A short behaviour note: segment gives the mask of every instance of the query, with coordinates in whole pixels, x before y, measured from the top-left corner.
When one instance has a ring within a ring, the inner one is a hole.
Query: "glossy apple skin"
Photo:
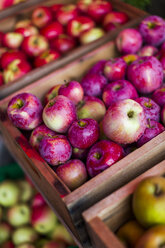
[[[28,27],[20,28],[15,29],[15,32],[22,34],[24,38],[29,36],[38,34],[39,33],[38,29],[34,26],[30,25],[32,26],[29,25]]]
[[[110,2],[104,1],[93,1],[90,5],[89,3],[87,14],[88,12],[88,14],[95,22],[100,23],[103,19],[106,14],[112,11],[112,6]]]
[[[103,89],[107,83],[108,83],[106,78],[102,75],[98,74],[88,74],[82,79],[81,84],[82,86],[84,91],[84,95],[89,96],[97,97],[101,97]]]
[[[162,87],[154,91],[153,96],[152,94],[152,99],[161,107],[163,107],[165,103],[165,87]]]
[[[73,147],[78,147],[76,148],[84,149],[88,148],[92,145],[98,140],[99,136],[99,128],[98,124],[95,120],[86,118],[87,119],[81,119],[77,121],[73,122],[73,123],[69,129],[68,134],[68,136],[69,140]]]
[[[74,38],[64,34],[59,35],[56,39],[50,41],[50,47],[57,50],[58,51],[63,54],[64,54],[70,51],[75,47],[76,47],[77,43],[75,39]]]
[[[111,140],[118,143],[123,144],[129,144],[137,141],[143,134],[145,130],[146,126],[146,119],[144,111],[140,104],[131,99],[126,99],[115,103],[109,107],[103,119],[103,130],[106,136]]]
[[[39,6],[41,7],[38,7],[33,11],[32,16],[32,23],[39,28],[41,28],[47,25],[51,22],[53,18],[51,10],[47,7],[43,6]]]
[[[100,61],[93,65],[90,70],[89,70],[87,74],[102,74],[103,76],[104,68],[104,67],[107,61],[105,60],[100,60]]]
[[[37,193],[34,197],[32,201],[32,205],[31,203],[32,208],[37,208],[46,204],[45,200],[44,199],[40,193]]]
[[[26,56],[25,53],[21,52],[23,51],[13,50],[10,50],[6,51],[6,52],[2,54],[0,61],[1,66],[4,70],[8,65],[9,64],[14,60],[17,59],[23,60],[26,60]]]
[[[104,25],[104,30],[108,32],[108,31],[112,31],[116,29],[117,28],[117,24],[112,23],[108,23],[105,27]]]
[[[149,229],[149,230],[144,233],[144,234],[137,243],[135,247],[136,248],[141,248],[141,247],[145,248],[156,247],[154,248],[159,247],[161,247],[162,246],[163,248],[162,243],[164,246],[165,238],[165,225],[160,225],[153,227]]]
[[[47,39],[44,37],[40,35],[34,35],[32,36],[27,37],[23,40],[22,45],[22,49],[27,55],[31,57],[40,55],[42,53],[47,50],[49,46],[48,43]]]
[[[37,127],[42,121],[42,112],[43,108],[41,103],[39,99],[34,95],[29,93],[22,93],[13,97],[10,101],[8,105],[7,111],[9,118],[15,126],[21,129],[27,130],[31,130]]]
[[[111,59],[106,62],[104,68],[104,74],[108,79],[110,81],[114,81],[122,79],[124,79],[126,72],[127,65],[125,61],[121,58],[113,58],[115,59]]]
[[[139,50],[138,55],[142,57],[147,56],[153,56],[157,54],[158,53],[158,49],[155,47],[150,45],[146,45],[144,46]]]
[[[25,243],[29,243],[29,242],[33,243],[38,239],[38,235],[37,233],[32,227],[28,226],[23,226],[25,227],[20,227],[14,230],[12,234],[12,240],[15,245],[15,246],[20,245]]]
[[[36,57],[35,56],[34,62],[34,66],[36,67],[40,67],[49,63],[56,60],[60,57],[60,53],[58,51],[51,49],[45,51],[44,52]]]
[[[123,56],[122,55],[122,59],[128,64],[126,65],[129,65],[138,59],[140,57],[136,54],[127,54]]]
[[[55,4],[51,6],[51,10],[53,14],[53,16],[55,16],[58,10],[62,7],[63,7],[63,4]]]
[[[93,28],[95,25],[94,21],[90,18],[85,16],[79,16],[70,21],[69,22],[67,26],[67,31],[68,35],[75,37],[80,37],[80,35],[84,32],[89,30]]]
[[[11,49],[16,49],[20,47],[24,37],[23,36],[22,34],[14,32],[9,32],[5,34],[4,33],[3,40],[3,45]]]
[[[143,135],[141,137],[137,142],[138,147],[140,147],[155,137],[161,133],[165,130],[164,126],[160,123],[154,120],[148,120],[148,123]]]
[[[123,54],[127,54],[132,53],[132,54],[137,53],[140,48],[141,48],[143,40],[142,41],[142,37],[140,33],[140,32],[135,29],[131,28],[127,28],[129,29],[125,29],[119,33],[116,39],[116,44],[119,51],[120,52]]]
[[[148,57],[142,57],[135,61],[130,65],[128,66],[127,73],[128,80],[133,84],[140,93],[147,94],[152,93],[152,92],[160,87],[163,81],[163,69],[161,64],[155,57],[151,56],[146,56]]]
[[[6,84],[11,82],[25,75],[30,71],[31,71],[31,65],[25,60],[16,59],[14,60],[9,64],[8,65],[5,69],[3,73],[4,83]]]
[[[61,84],[59,84],[54,86],[46,93],[44,101],[45,103],[45,105],[51,100],[58,95],[59,88],[61,87]]]
[[[66,133],[69,128],[73,122],[74,121],[75,121],[77,117],[76,114],[76,110],[75,106],[72,101],[68,98],[64,96],[60,95],[61,96],[57,96],[50,101],[48,103],[45,107],[43,111],[43,120],[46,126],[51,129],[57,132],[62,133]]]
[[[63,95],[67,97],[76,105],[81,101],[82,101],[82,100],[84,96],[84,92],[82,87],[80,83],[76,81],[71,81],[67,83],[63,85],[61,85],[60,89],[59,87],[58,95]]]
[[[164,125],[165,127],[165,104],[162,108],[161,113],[161,118],[162,122]]]
[[[1,206],[7,208],[7,207],[11,207],[18,203],[20,194],[20,190],[18,186],[14,182],[10,181],[5,181],[1,183],[0,188],[0,202]]]
[[[89,44],[87,43],[93,42],[98,39],[99,39],[104,36],[105,33],[103,29],[101,28],[96,27],[95,29],[95,27],[91,29],[82,33],[80,36],[80,41],[82,45]]]
[[[64,31],[63,27],[61,23],[54,21],[56,22],[53,22],[48,25],[40,30],[41,35],[43,35],[47,40],[51,40],[54,39],[63,33]]]
[[[140,97],[136,99],[136,103],[137,101],[143,108],[145,113],[146,119],[154,120],[158,122],[159,122],[160,118],[160,106],[155,102],[151,99],[146,97]]]
[[[25,204],[18,204],[12,207],[13,208],[8,209],[7,213],[7,217],[8,221],[10,224],[11,225],[16,228],[17,227],[28,224],[30,224],[30,221],[31,211],[29,206]]]
[[[65,136],[63,135],[56,135],[52,137],[44,137],[41,141],[39,145],[39,151],[43,159],[47,161],[50,165],[55,166],[62,164],[69,160],[72,154],[72,148],[69,142]]]
[[[154,46],[159,46],[165,39],[165,23],[163,19],[161,17],[157,16],[150,16],[143,19],[139,26],[139,30],[142,36],[145,43]]]
[[[98,1],[96,0],[79,0],[77,3],[78,11],[79,9],[80,13],[85,14],[87,14],[88,8],[91,3],[95,1]]]
[[[164,210],[165,194],[165,180],[163,177],[159,176],[151,177],[149,177],[141,181],[134,192],[133,197],[133,203],[132,201],[133,207],[133,212],[136,218],[141,225],[145,227],[151,227],[155,225],[165,225],[165,214]],[[146,202],[146,198],[147,200],[147,205]]]
[[[78,119],[89,118],[96,120],[98,122],[100,122],[103,118],[106,112],[106,109],[104,103],[99,99],[95,97],[87,96],[85,96],[83,100],[78,104],[77,109],[77,113]]]
[[[128,99],[136,99],[138,96],[137,92],[135,88],[129,81],[125,80],[119,80],[111,83],[106,86],[105,87],[102,96],[102,98],[106,106],[107,107],[108,107],[114,103],[121,100]]]
[[[78,159],[84,161],[85,161],[88,153],[88,149],[82,149],[76,148],[74,147],[72,151],[72,158],[74,159]]]
[[[123,12],[113,11],[109,12],[111,13],[106,14],[103,20],[103,24],[102,22],[104,28],[106,28],[106,26],[110,24],[110,23],[119,25],[126,24],[124,23],[128,22],[129,18],[127,14]]]
[[[32,132],[30,136],[30,137],[29,141],[32,146],[37,150],[38,150],[39,146],[39,145],[41,141],[44,137],[55,136],[56,134],[57,133],[49,129],[46,125],[42,124],[41,125],[35,128]]]
[[[75,159],[73,160],[71,160],[64,164],[59,166],[56,171],[57,174],[61,179],[68,187],[71,190],[73,190],[77,188],[83,184],[87,179],[87,173],[85,165],[81,160]]]
[[[121,146],[111,141],[107,140],[102,140],[93,145],[90,150],[87,157],[87,163],[86,163],[88,174],[91,176],[89,177],[93,177],[97,175],[114,164],[116,162],[122,158],[123,156],[123,150]]]
[[[56,19],[63,25],[67,25],[70,20],[75,19],[78,15],[79,14],[78,11],[77,6],[73,4],[68,4],[66,5],[65,5],[60,8],[59,9],[56,13]]]
[[[37,232],[41,234],[45,234],[50,233],[53,229],[55,225],[56,221],[57,223],[57,218],[52,210],[46,205],[43,205],[32,209],[31,223],[33,227]]]
[[[0,10],[2,10],[11,6],[14,4],[14,0],[2,0],[0,3]]]

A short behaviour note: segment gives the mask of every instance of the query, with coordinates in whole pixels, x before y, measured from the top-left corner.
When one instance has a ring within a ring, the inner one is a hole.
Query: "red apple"
[[[63,7],[63,4],[55,4],[51,6],[51,10],[53,14],[53,17],[55,17],[58,10],[62,7]]]
[[[153,56],[157,54],[158,53],[158,49],[156,47],[149,45],[145,45],[147,46],[144,46],[139,50],[138,55],[142,57],[147,56]]]
[[[89,16],[95,21],[99,23],[100,23],[106,14],[112,11],[112,6],[110,2],[106,1],[101,1],[97,0],[99,1],[95,1],[90,4],[89,4],[87,13],[88,13]]]
[[[25,19],[18,21],[15,25],[15,29],[20,28],[25,28],[32,25],[32,23],[30,19]]]
[[[38,7],[33,11],[32,16],[32,23],[39,28],[41,28],[45,26],[51,22],[53,17],[52,18],[52,13],[50,9],[48,7],[44,6],[39,6],[41,7]]]
[[[69,36],[65,34],[63,34],[59,35],[56,39],[50,41],[50,47],[53,49],[57,50],[61,53],[63,54],[64,53],[71,51],[76,45],[76,40],[72,37]]]
[[[161,107],[163,107],[165,104],[165,86],[161,86],[163,87],[156,89],[158,90],[155,90],[152,96],[152,99]]]
[[[5,46],[12,49],[16,49],[20,47],[24,37],[23,36],[22,34],[14,32],[9,32],[5,34],[4,34],[3,38],[3,42],[4,46]]]
[[[106,15],[103,20],[103,26],[106,31],[108,26],[110,24],[114,24],[116,26],[124,24],[127,22],[128,22],[129,18],[127,14],[123,12],[111,11],[113,12],[111,12],[107,14]]]
[[[44,199],[40,193],[37,193],[34,197],[32,201],[32,208],[37,208],[46,204],[45,200]]]
[[[1,47],[3,43],[3,39],[4,33],[0,31],[0,47]]]
[[[89,30],[85,32],[84,32],[81,34],[80,39],[81,44],[87,44],[96,40],[104,36],[105,33],[103,29],[101,28],[93,28]]]
[[[52,61],[54,61],[60,57],[59,51],[58,53],[56,50],[51,50],[53,49],[49,50],[48,50],[44,52],[35,58],[34,63],[35,67],[39,67],[51,62]]]
[[[72,154],[72,158],[77,159],[81,159],[79,160],[85,161],[88,153],[88,149],[85,149],[73,148]]]
[[[0,3],[0,10],[2,10],[13,5],[14,1],[15,0],[1,0]]]
[[[42,28],[40,32],[41,34],[42,35],[49,40],[55,39],[57,37],[62,34],[64,30],[63,31],[63,27],[61,23],[57,22],[53,22],[51,23],[43,28]]]
[[[53,86],[47,93],[45,96],[44,103],[45,101],[45,105],[51,100],[58,95],[59,88],[61,87],[61,84],[60,84]]]
[[[23,42],[22,44],[22,48],[25,53],[30,56],[37,56],[39,55],[48,49],[49,45],[48,42],[45,37],[44,37],[40,35],[34,35],[32,36],[26,37]]]
[[[26,61],[26,56],[22,51],[14,50],[10,50],[6,51],[6,52],[2,54],[0,62],[2,68],[4,69],[12,62],[17,59],[19,59],[21,61]]]
[[[80,0],[77,2],[77,6],[80,12],[82,12],[82,14],[87,14],[88,8],[90,4],[96,1],[99,1],[97,0]]]
[[[34,26],[30,25],[27,27],[22,27],[15,29],[15,32],[18,33],[22,34],[24,38],[32,35],[37,35],[39,32],[37,28]]]
[[[72,4],[67,4],[58,9],[58,11],[56,13],[56,17],[59,22],[63,25],[67,25],[68,22],[73,19],[77,17],[78,15],[78,10],[76,5]]]
[[[0,47],[0,60],[2,56],[6,51],[7,53],[8,49],[7,47]]]
[[[6,242],[2,244],[1,248],[15,248],[14,244],[10,241],[6,241]]]
[[[3,74],[0,70],[0,86],[4,84]]]
[[[44,248],[66,248],[66,245],[64,243],[60,243],[55,241],[47,241],[49,242],[45,242],[45,244],[41,247]]]

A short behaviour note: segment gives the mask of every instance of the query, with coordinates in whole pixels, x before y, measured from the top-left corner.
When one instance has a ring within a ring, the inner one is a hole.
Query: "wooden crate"
[[[82,57],[61,69],[58,70],[39,80],[19,91],[0,101],[0,129],[7,146],[10,151],[18,162],[32,178],[38,188],[48,200],[56,213],[63,220],[70,230],[75,236],[80,248],[80,239],[84,247],[90,247],[86,230],[82,218],[81,213],[88,208],[129,181],[142,173],[164,159],[165,159],[165,155],[164,151],[165,147],[165,132],[159,135],[145,145],[133,152],[111,167],[72,192],[70,192],[66,186],[57,176],[48,165],[29,144],[27,139],[23,133],[11,124],[6,114],[6,110],[9,100],[15,95],[22,92],[31,92],[43,100],[44,95],[52,86],[60,83],[64,83],[65,80],[80,80],[80,79],[90,67],[93,64],[99,60],[117,56],[114,42],[110,42],[105,45]],[[65,195],[61,200],[60,195]]]
[[[125,248],[125,247],[114,233],[114,232],[126,222],[132,219],[132,210],[131,205],[132,199],[132,195],[135,189],[141,180],[150,176],[165,176],[165,160],[160,163],[133,180],[98,203],[84,212],[83,215],[92,243],[94,248]]]
[[[59,59],[39,68],[34,69],[30,72],[24,76],[19,79],[9,83],[0,87],[0,99],[1,99],[18,90],[37,80],[42,77],[59,68],[90,51],[109,41],[114,39],[119,31],[127,27],[131,27],[138,24],[147,14],[147,13],[141,10],[134,8],[134,7],[124,3],[119,0],[111,0],[115,10],[122,11],[128,14],[130,21],[124,25],[113,31],[108,33],[102,38],[98,40],[87,45],[80,46],[74,49],[70,52],[60,58]],[[56,0],[50,0],[46,1],[40,0],[30,0],[21,4],[25,6],[21,11],[19,8],[11,16],[0,21],[0,30],[5,32],[13,30],[16,21],[23,17],[27,17],[31,15],[33,9],[37,6],[43,4],[49,6],[55,3],[76,3],[78,0],[64,0],[60,1]],[[33,1],[33,6],[31,5]],[[2,16],[1,12],[0,16]]]

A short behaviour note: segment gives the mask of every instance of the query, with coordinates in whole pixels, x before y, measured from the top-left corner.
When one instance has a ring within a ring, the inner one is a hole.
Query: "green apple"
[[[146,232],[144,234],[137,243],[135,247],[136,248],[164,248],[165,246],[165,225],[159,225],[161,226],[157,226],[153,227]]]
[[[18,245],[26,243],[31,243],[35,242],[38,238],[38,234],[36,232],[32,227],[26,226],[25,227],[21,227],[15,230],[12,235],[12,240],[14,244],[18,246]]]
[[[12,226],[17,227],[27,224],[29,224],[31,219],[31,210],[29,206],[25,204],[19,204],[12,207],[13,208],[8,209],[7,213],[7,217],[8,221]]]
[[[11,233],[11,229],[10,225],[4,222],[3,222],[1,223],[0,224],[0,245],[7,241],[10,237]]]
[[[161,224],[165,224],[165,178],[161,177],[148,177],[140,182],[140,183],[137,187],[133,195],[133,211],[139,223],[145,227],[149,227],[155,225]]]
[[[68,244],[68,245],[72,245],[75,244],[71,236],[67,230],[63,225],[59,224],[57,225],[56,225],[54,229],[50,234],[50,238],[58,242],[59,241],[61,241]]]
[[[20,180],[19,182],[18,180],[18,186],[19,186],[21,190],[21,194],[20,201],[23,202],[27,202],[31,200],[33,196],[34,192],[33,188],[28,182],[24,180]]]
[[[144,229],[135,221],[130,221],[121,226],[117,232],[117,236],[126,247],[134,248],[135,245],[139,239],[143,234],[144,233]]]
[[[0,205],[2,205],[4,207],[9,207],[13,206],[17,203],[19,199],[20,193],[19,187],[17,186],[15,182],[11,181],[5,181],[0,184]]]
[[[35,248],[35,246],[33,244],[27,243],[28,244],[24,244],[16,246],[16,248]]]

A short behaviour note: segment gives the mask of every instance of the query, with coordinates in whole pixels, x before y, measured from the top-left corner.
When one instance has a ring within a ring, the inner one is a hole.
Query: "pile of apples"
[[[132,220],[126,223],[117,231],[117,235],[124,245],[124,247],[131,248],[157,248],[165,246],[165,178],[160,176],[152,176],[154,177],[149,177],[141,181],[137,187],[133,195],[132,205],[132,209],[136,220]]]
[[[70,235],[64,227],[59,222],[57,218],[53,212],[48,206],[41,195],[38,193],[36,191],[30,182],[24,179],[18,180],[7,180],[0,183],[0,247],[3,248],[66,248],[75,244]]]
[[[93,66],[82,79],[81,82],[73,81],[67,82],[63,85],[57,85],[50,89],[45,96],[43,106],[39,99],[34,95],[29,93],[22,93],[15,96],[9,102],[7,111],[10,119],[15,126],[23,130],[34,130],[29,135],[30,144],[39,152],[42,157],[52,168],[72,191],[81,185],[90,177],[94,177],[109,167],[135,149],[141,146],[165,130],[165,89],[163,85],[163,79],[164,75],[163,64],[156,57],[159,55],[162,59],[165,58],[164,48],[165,44],[165,23],[162,18],[155,16],[150,16],[143,20],[139,27],[139,31],[135,29],[125,29],[118,36],[116,40],[117,47],[123,56],[113,59],[100,61]],[[162,45],[160,53],[155,46]],[[142,42],[147,45],[142,48]]]
[[[0,85],[6,84],[21,77],[27,73],[33,68],[37,68],[57,59],[64,54],[70,51],[77,46],[89,43],[102,37],[106,32],[114,29],[128,21],[128,15],[122,12],[113,11],[111,3],[109,1],[101,0],[80,0],[75,4],[56,4],[49,7],[43,6],[38,7],[32,12],[31,19],[26,19],[16,22],[14,30],[6,33],[0,32]]]
[[[0,3],[0,10],[2,10],[12,6],[13,5],[18,4],[27,0],[1,0]]]

